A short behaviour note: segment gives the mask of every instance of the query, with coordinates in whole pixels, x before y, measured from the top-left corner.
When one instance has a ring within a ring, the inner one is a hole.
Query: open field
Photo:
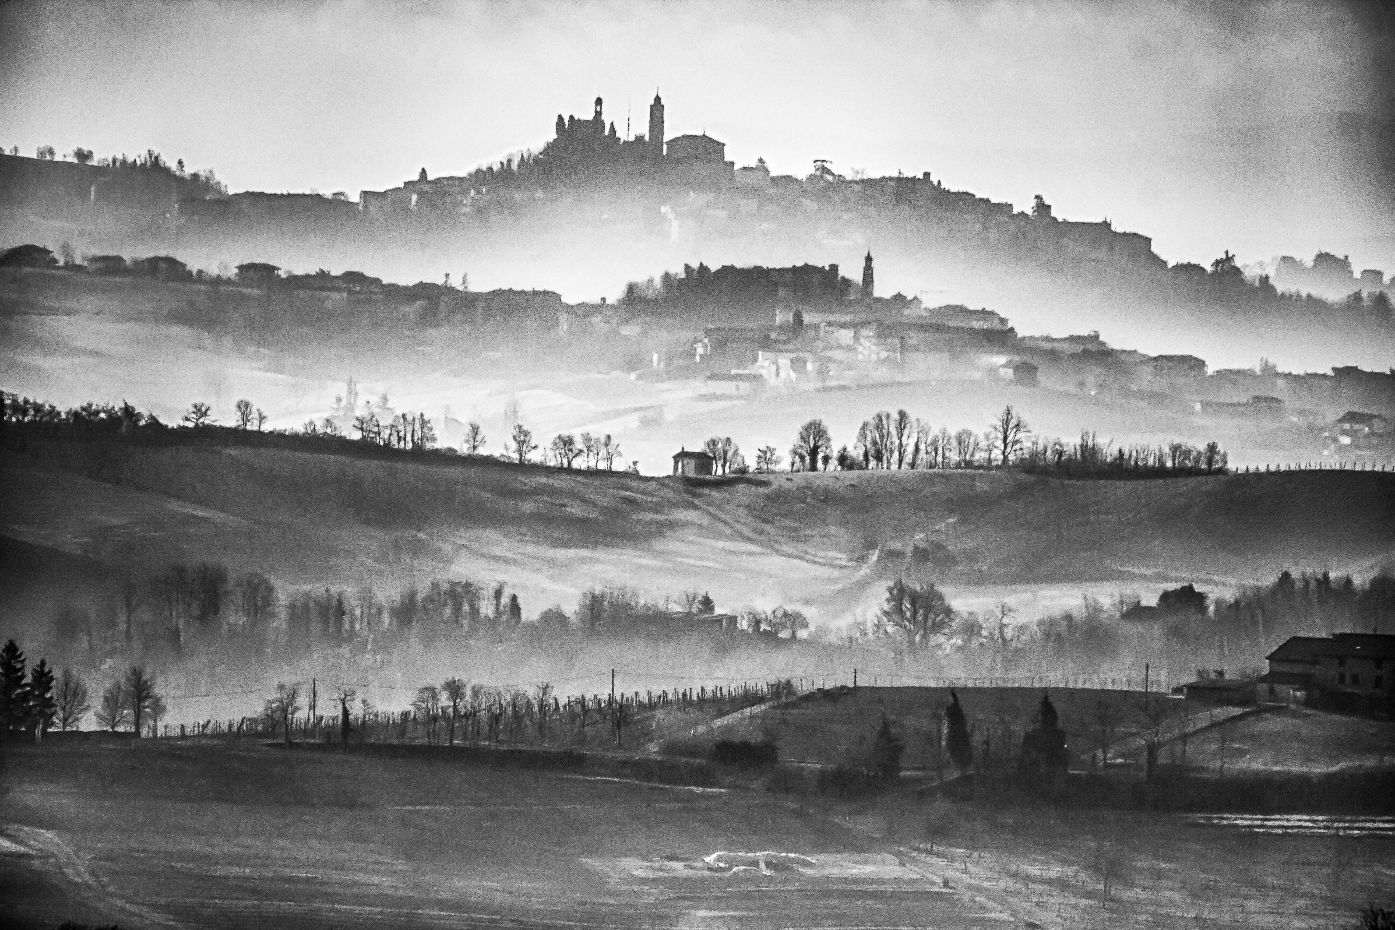
[[[1191,768],[1203,772],[1219,772],[1223,743],[1225,770],[1239,773],[1328,773],[1354,769],[1389,769],[1395,766],[1395,722],[1316,711],[1305,708],[1294,707],[1271,710],[1263,714],[1245,718],[1211,730],[1188,741],[1184,763]]]
[[[763,791],[700,791],[409,759],[380,759],[249,746],[84,740],[7,752],[0,820],[0,871],[7,927],[53,926],[65,919],[115,921],[126,927],[248,927],[290,922],[303,927],[523,926],[528,927],[1116,927],[1336,927],[1392,887],[1390,838],[1269,837],[1186,824],[1164,816],[1009,808],[986,812],[966,804],[895,797],[858,804],[787,800]],[[767,858],[767,869],[730,869],[741,860],[726,856],[713,871],[704,859],[717,852],[794,854]],[[1101,861],[1111,862],[1109,900],[1102,904]]]

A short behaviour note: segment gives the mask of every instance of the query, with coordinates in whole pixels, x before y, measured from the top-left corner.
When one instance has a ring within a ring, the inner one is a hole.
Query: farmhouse
[[[237,265],[236,278],[238,283],[253,287],[266,287],[275,282],[280,271],[279,267],[268,263],[258,262],[249,262]]]
[[[1362,438],[1373,435],[1381,435],[1389,431],[1389,424],[1385,417],[1379,414],[1354,411],[1347,411],[1336,423],[1341,442],[1345,444],[1350,443],[1355,439]]]
[[[706,452],[698,451],[689,451],[684,449],[673,455],[673,475],[694,476],[713,476],[715,469],[715,459]]]
[[[1269,685],[1277,695],[1280,689],[1305,693],[1307,697],[1348,709],[1372,708],[1395,699],[1395,635],[1340,633],[1327,637],[1291,637],[1267,656],[1270,671],[1260,679],[1261,695]]]
[[[998,372],[1000,379],[1027,387],[1039,387],[1039,369],[1037,365],[1029,361],[1017,359],[1006,362],[998,368]]]

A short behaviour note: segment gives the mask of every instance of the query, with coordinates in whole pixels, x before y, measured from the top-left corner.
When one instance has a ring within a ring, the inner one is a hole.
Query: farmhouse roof
[[[1276,649],[1266,656],[1267,661],[1315,661],[1320,657],[1333,655],[1332,648],[1335,644],[1331,639],[1320,637],[1294,636],[1287,640]]]
[[[702,451],[690,451],[685,449],[671,456],[675,461],[681,460],[703,461],[716,462],[712,455]]]
[[[1353,411],[1348,411],[1336,422],[1340,425],[1363,426],[1370,426],[1377,422],[1385,419],[1381,414]]]
[[[1330,657],[1395,658],[1395,635],[1342,633],[1328,638],[1295,636],[1288,639],[1266,657],[1270,661],[1313,661]]]

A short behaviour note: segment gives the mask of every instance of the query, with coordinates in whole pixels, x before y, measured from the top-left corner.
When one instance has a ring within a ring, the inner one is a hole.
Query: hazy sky
[[[547,140],[558,112],[587,115],[597,94],[622,134],[629,105],[636,133],[645,129],[648,103],[658,85],[668,107],[668,135],[704,131],[728,143],[728,157],[743,165],[763,155],[776,172],[807,175],[814,157],[873,174],[930,172],[950,186],[1026,207],[1040,191],[1064,218],[1099,219],[1151,235],[1163,258],[1206,262],[1228,247],[1246,262],[1326,248],[1395,273],[1395,176],[1378,134],[1390,143],[1395,82],[1391,3],[1211,2],[695,3],[278,2],[38,2],[14,0],[0,3],[0,145],[135,153],[152,147],[193,167],[213,167],[232,189],[348,191],[396,186],[425,166],[432,175],[457,173]]]

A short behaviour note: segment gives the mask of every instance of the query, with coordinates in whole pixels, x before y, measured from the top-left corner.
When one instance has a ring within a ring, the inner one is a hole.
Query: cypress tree
[[[26,658],[12,638],[0,651],[0,737],[11,738],[25,731],[29,715],[28,696],[28,686],[26,680]]]
[[[1038,719],[1038,728],[1043,731],[1054,731],[1059,729],[1059,719],[1058,714],[1048,695],[1044,693],[1039,706]]]
[[[32,669],[28,689],[28,726],[34,733],[36,737],[41,739],[44,733],[53,726],[57,713],[57,707],[53,692],[54,676],[46,661],[41,658]]]
[[[951,760],[962,771],[966,771],[971,767],[973,760],[973,749],[965,717],[956,692],[951,690],[951,704],[945,709],[946,737],[946,748]]]
[[[874,778],[880,786],[885,787],[895,783],[899,777],[903,744],[893,731],[889,719],[883,715],[879,729],[874,739],[871,755],[871,764]]]

